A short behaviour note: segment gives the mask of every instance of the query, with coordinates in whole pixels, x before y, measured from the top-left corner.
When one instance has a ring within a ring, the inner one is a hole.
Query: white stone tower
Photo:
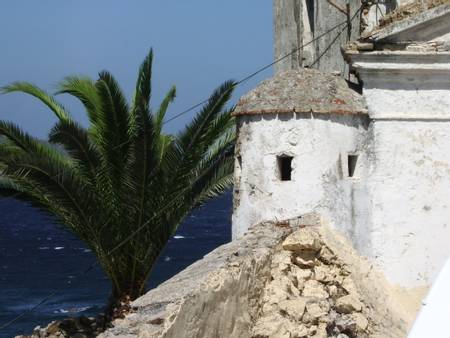
[[[369,125],[362,96],[350,89],[341,77],[310,69],[297,70],[282,73],[263,83],[241,99],[234,113],[237,117],[238,137],[236,151],[235,186],[233,224],[233,238],[238,238],[252,225],[267,220],[279,220],[297,216],[309,212],[316,211],[328,216],[340,224],[348,224],[348,234],[352,237],[355,216],[352,212],[361,170],[359,155],[364,145],[364,136]]]
[[[450,0],[414,2],[406,10],[397,12],[357,42],[348,44],[344,54],[352,72],[360,80],[362,95],[349,88],[347,82],[340,77],[314,70],[301,68],[276,74],[241,99],[236,110],[238,133],[237,141],[233,222],[233,237],[238,239],[251,225],[267,220],[283,220],[311,212],[320,213],[327,222],[347,236],[357,250],[382,271],[391,283],[408,288],[426,288],[431,284],[450,252]]]

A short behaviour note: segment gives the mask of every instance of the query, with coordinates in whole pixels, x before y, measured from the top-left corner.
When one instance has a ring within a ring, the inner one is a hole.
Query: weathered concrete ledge
[[[346,241],[332,230],[322,225],[319,216],[310,214],[292,220],[274,223],[268,222],[255,226],[241,239],[220,247],[158,287],[132,303],[132,312],[123,319],[114,322],[114,327],[98,336],[104,338],[120,337],[165,338],[234,337],[238,338],[325,337],[404,337],[419,305],[417,300],[412,307],[401,301],[397,290],[388,285],[369,263],[357,255]]]

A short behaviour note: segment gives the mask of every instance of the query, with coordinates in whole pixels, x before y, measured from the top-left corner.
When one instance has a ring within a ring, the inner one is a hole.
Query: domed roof
[[[268,80],[264,81],[257,87],[242,97],[238,103],[233,115],[237,116],[246,115],[288,113],[307,113],[352,114],[367,114],[366,104],[362,96],[358,93],[350,88],[345,80],[339,76],[321,72],[314,69],[303,69],[299,70],[289,71],[279,74]]]

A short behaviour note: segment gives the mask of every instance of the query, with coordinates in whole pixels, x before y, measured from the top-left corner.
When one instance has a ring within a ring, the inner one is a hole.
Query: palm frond
[[[91,124],[95,125],[98,119],[98,115],[100,110],[102,109],[100,97],[99,97],[96,86],[94,81],[88,77],[80,76],[68,76],[61,81],[58,85],[56,95],[61,94],[68,94],[78,98],[85,108]]]
[[[37,153],[44,150],[45,146],[43,143],[22,130],[16,125],[12,122],[0,121],[0,135],[5,137],[8,142],[13,145],[27,153]]]
[[[230,99],[235,87],[235,81],[227,81],[214,91],[207,102],[201,110],[178,136],[178,138],[186,151],[191,149],[195,149],[204,132],[208,129],[209,123],[216,118],[216,116],[222,112],[225,106]]]
[[[176,88],[174,85],[168,92],[160,105],[160,106],[155,116],[156,128],[160,133],[161,131],[166,113],[169,106],[174,100],[176,96]]]
[[[73,121],[65,122],[67,121],[59,121],[52,129],[49,135],[49,141],[52,143],[62,145],[64,148],[75,162],[81,173],[91,184],[95,185],[97,171],[101,162],[97,147],[92,143],[86,130],[77,123]]]
[[[27,82],[15,82],[11,84],[0,88],[0,93],[7,93],[20,92],[25,93],[37,98],[42,102],[61,120],[70,120],[70,115],[66,109],[59,103],[49,94],[35,85],[31,83]]]
[[[144,111],[150,111],[149,103],[150,101],[152,90],[151,78],[152,78],[153,52],[152,48],[147,55],[141,65],[139,70],[138,77],[136,85],[135,96],[133,102],[134,102],[133,113],[138,109]]]
[[[96,84],[97,90],[102,103],[102,107],[96,124],[93,128],[93,136],[96,140],[101,154],[104,168],[108,173],[111,184],[115,185],[119,184],[124,173],[123,171],[127,161],[128,151],[130,144],[128,129],[129,116],[128,113],[128,107],[122,91],[112,75],[107,72],[102,72],[99,79]]]

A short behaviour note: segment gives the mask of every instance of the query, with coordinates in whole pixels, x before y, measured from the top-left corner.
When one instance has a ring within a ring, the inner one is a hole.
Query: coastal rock
[[[360,313],[353,313],[352,316],[352,318],[356,325],[356,328],[358,332],[362,332],[366,331],[367,327],[368,327],[369,323],[368,319],[363,315]]]
[[[323,323],[321,323],[317,328],[317,330],[313,338],[328,338],[327,325]]]
[[[311,251],[316,252],[320,250],[322,246],[321,240],[319,234],[313,230],[309,228],[303,228],[287,237],[285,241],[283,242],[282,246],[284,250],[288,250],[296,253],[300,253],[303,251]]]
[[[329,295],[325,289],[324,285],[315,280],[310,280],[306,282],[302,293],[303,298],[304,297],[308,297],[320,299],[326,299],[330,296]]]
[[[323,246],[321,249],[319,257],[320,257],[320,260],[326,264],[331,264],[335,262],[336,258],[335,254],[326,246]]]
[[[326,301],[322,301],[322,302],[307,303],[306,308],[307,312],[312,318],[317,319],[329,313],[330,307],[329,303]]]
[[[347,292],[350,294],[354,295],[355,297],[359,297],[358,291],[356,286],[354,282],[351,278],[348,277],[344,279],[342,283],[342,288]]]
[[[317,265],[318,263],[317,259],[316,258],[316,253],[313,251],[307,250],[309,251],[303,251],[293,256],[293,260],[294,264],[295,264],[301,268],[311,268]]]
[[[290,317],[298,321],[301,320],[302,317],[304,313],[306,305],[306,301],[304,299],[300,298],[299,299],[291,300],[286,300],[279,303],[279,307],[281,311],[285,313]]]
[[[293,275],[296,279],[298,285],[302,285],[308,280],[312,277],[312,271],[309,269],[302,269],[295,265],[291,265],[290,269],[291,275]]]
[[[362,303],[358,300],[357,296],[356,296],[352,294],[344,296],[336,300],[336,308],[337,312],[346,314],[354,312],[358,312],[362,311]]]
[[[43,329],[39,326],[34,329],[32,334],[28,336],[18,336],[15,338],[61,338],[65,337],[76,338],[94,338],[104,330],[104,326],[98,326],[95,318],[91,317],[79,316],[81,317],[69,318],[52,322]]]
[[[266,337],[269,338],[281,338],[302,337],[308,334],[308,330],[306,326],[295,323],[278,314],[274,314],[269,316],[261,318],[257,323],[253,329],[251,337],[254,338]]]

